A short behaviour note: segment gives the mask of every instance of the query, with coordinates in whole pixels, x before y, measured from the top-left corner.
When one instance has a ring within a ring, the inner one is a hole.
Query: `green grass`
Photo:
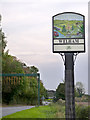
[[[39,106],[41,107],[30,108],[32,109],[25,110],[11,114],[12,115],[8,115],[2,118],[54,118],[57,111],[56,108],[55,108],[52,106]]]
[[[65,107],[64,103],[60,102],[56,102],[58,103],[52,103],[49,105],[45,106],[41,106],[33,108],[30,109],[17,112],[10,115],[5,116],[2,118],[65,118]]]
[[[50,105],[46,106],[41,106],[33,108],[30,109],[17,112],[10,115],[8,115],[2,118],[65,118],[65,101],[61,100],[60,100],[55,103],[51,103]],[[77,105],[76,103],[76,118],[88,118],[88,114],[90,110],[90,106],[81,105]]]

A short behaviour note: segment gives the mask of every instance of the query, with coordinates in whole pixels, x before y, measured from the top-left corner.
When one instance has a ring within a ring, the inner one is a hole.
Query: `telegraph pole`
[[[74,61],[73,56],[74,58],[73,53],[66,53],[65,56],[65,100],[66,98],[65,107],[66,107],[65,112],[66,120],[69,119],[69,118],[74,120],[75,118],[75,106],[74,91]]]

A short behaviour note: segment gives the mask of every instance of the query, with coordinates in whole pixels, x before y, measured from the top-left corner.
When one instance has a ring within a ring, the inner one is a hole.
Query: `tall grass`
[[[61,100],[59,100],[55,103],[51,103],[49,106],[53,107],[56,111],[54,117],[57,118],[65,118],[65,101],[60,99]]]
[[[90,106],[78,105],[76,105],[76,118],[77,118],[90,119]]]
[[[46,106],[42,106],[33,108],[26,110],[21,111],[10,115],[3,117],[6,118],[56,118],[54,119],[59,118],[65,118],[65,101],[61,100],[57,101],[59,102],[53,103],[52,103]],[[76,118],[79,118],[85,120],[85,119],[89,119],[90,106],[81,105],[77,105],[76,103]]]

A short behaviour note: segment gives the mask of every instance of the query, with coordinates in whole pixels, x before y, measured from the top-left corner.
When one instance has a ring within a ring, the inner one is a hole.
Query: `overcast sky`
[[[9,49],[9,53],[12,55],[16,56],[20,61],[24,62],[29,66],[33,65],[39,68],[39,71],[41,75],[41,81],[42,79],[44,85],[47,89],[51,89],[55,90],[60,82],[64,79],[64,65],[63,61],[61,57],[58,53],[52,53],[52,16],[59,13],[66,12],[76,12],[85,15],[86,23],[85,21],[86,29],[85,27],[86,35],[86,52],[84,53],[80,53],[77,57],[75,64],[75,83],[79,81],[83,83],[87,93],[88,89],[88,58],[87,60],[88,55],[88,51],[87,47],[88,47],[87,43],[88,37],[88,0],[76,0],[73,2],[69,1],[67,4],[66,0],[63,0],[63,2],[60,2],[60,0],[2,0],[2,2],[0,2],[0,9],[2,17],[2,26],[3,30],[6,35],[8,43],[7,45],[7,49]]]

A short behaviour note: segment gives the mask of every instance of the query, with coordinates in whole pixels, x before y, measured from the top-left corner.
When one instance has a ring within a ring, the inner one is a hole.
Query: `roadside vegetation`
[[[63,103],[52,103],[46,106],[41,106],[33,108],[26,110],[21,111],[7,116],[3,117],[4,118],[65,118],[65,113],[64,115],[65,110],[65,106],[63,106]]]
[[[12,115],[8,115],[2,118],[56,118],[54,119],[59,118],[65,118],[65,101],[60,99],[60,101],[59,99],[56,103],[52,103],[46,106],[41,106],[33,108],[26,110],[25,110],[11,114]],[[85,119],[89,120],[87,119],[89,119],[89,116],[90,106],[87,106],[83,104],[84,105],[80,105],[76,104],[76,118]]]
[[[9,77],[2,77],[2,103],[5,104],[22,104],[33,105],[37,105],[38,97],[38,81],[36,77],[22,77],[24,78],[16,77],[14,76],[15,81],[14,82],[13,77],[11,78],[12,77],[7,78]],[[2,73],[11,74],[16,74],[20,73],[27,74],[35,74],[39,72],[39,69],[37,67],[33,66],[27,66],[26,63],[22,62],[18,59],[17,58],[16,56],[13,56],[9,54],[9,50],[6,50],[7,42],[6,37],[3,31],[2,32],[2,28],[0,28],[0,44],[1,48],[2,48],[0,52],[2,56]],[[47,91],[44,86],[41,80],[40,81],[40,99],[43,96],[47,97]],[[1,21],[1,15],[0,17],[0,23]]]

